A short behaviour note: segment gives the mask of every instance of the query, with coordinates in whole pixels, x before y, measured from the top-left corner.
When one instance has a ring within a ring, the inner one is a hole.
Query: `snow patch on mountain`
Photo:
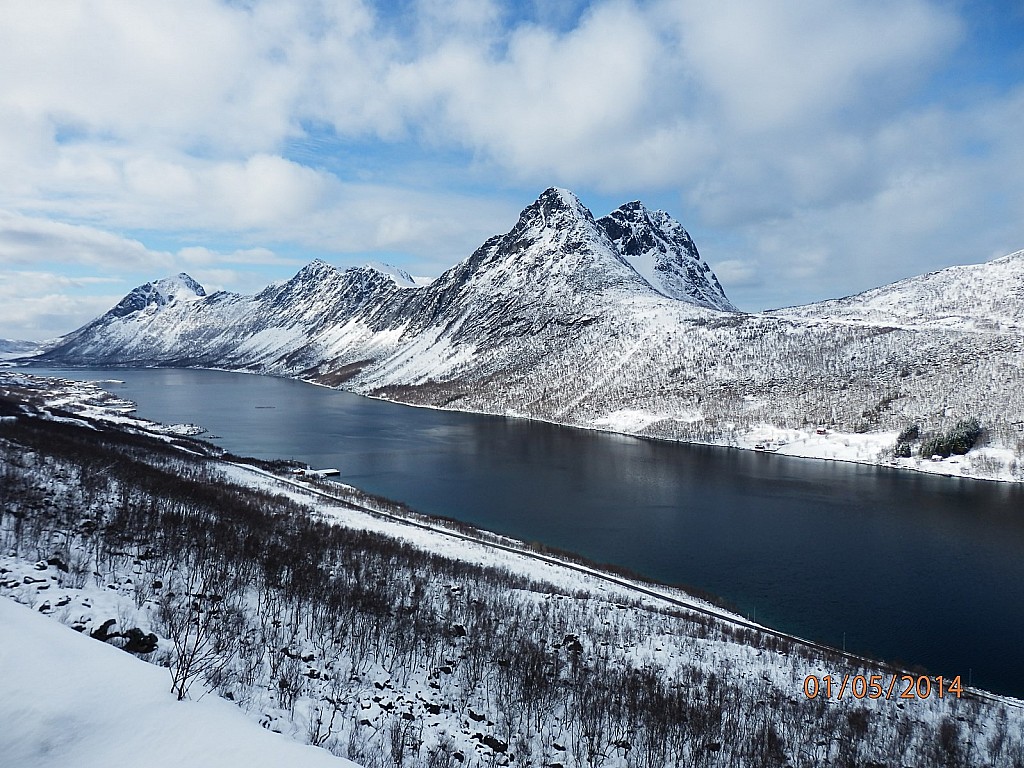
[[[365,265],[367,269],[372,269],[391,278],[396,285],[401,288],[414,288],[420,285],[414,277],[406,271],[398,267],[392,265],[374,261]]]
[[[619,409],[591,422],[595,427],[615,432],[630,433],[640,432],[652,424],[664,418],[663,415],[635,409]]]

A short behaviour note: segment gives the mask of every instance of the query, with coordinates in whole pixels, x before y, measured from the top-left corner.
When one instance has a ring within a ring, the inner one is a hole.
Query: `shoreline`
[[[848,455],[823,456],[787,451],[756,449],[755,445],[763,438],[749,438],[749,445],[726,442],[709,442],[638,433],[597,424],[575,424],[519,413],[498,412],[409,402],[338,386],[333,386],[299,376],[249,370],[202,366],[134,365],[93,366],[59,365],[42,365],[31,359],[11,366],[11,370],[30,370],[34,367],[72,370],[133,370],[162,369],[203,370],[287,379],[326,389],[340,391],[374,400],[407,407],[536,422],[569,429],[575,429],[680,445],[688,445],[741,450],[759,454],[773,454],[789,458],[814,461],[833,461],[963,480],[1001,483],[1024,486],[1024,474],[1018,479],[1012,477],[965,474],[962,470],[965,465],[960,462],[971,454],[957,455],[953,462],[950,457],[937,462],[922,458],[890,460],[874,460]],[[831,431],[823,437],[851,441],[867,442],[891,435],[885,442],[894,444],[896,432],[852,433]],[[792,434],[798,432],[810,438],[819,436],[800,430],[783,428],[768,424],[764,424],[750,430],[747,435],[767,432]],[[1010,465],[1004,463],[1005,472],[1010,472]],[[958,467],[959,472],[950,471],[951,466]],[[658,417],[647,423],[668,417]],[[994,450],[1009,451],[1008,447]]]
[[[888,461],[876,461],[845,456],[819,456],[788,452],[781,452],[777,449],[764,450],[755,448],[756,440],[749,440],[750,445],[722,442],[710,442],[682,439],[631,432],[595,424],[590,426],[558,421],[542,417],[513,413],[502,413],[414,403],[327,385],[298,377],[269,375],[294,380],[320,387],[336,390],[383,402],[415,408],[462,413],[534,422],[570,429],[574,429],[679,445],[689,445],[746,451],[750,453],[781,456],[785,458],[812,461],[839,462],[899,471],[906,471],[961,480],[1003,483],[1011,485],[1024,485],[1024,478],[992,477],[943,471],[949,467],[947,458],[940,462],[932,462],[927,459],[900,460],[899,464]],[[857,439],[860,434],[832,431],[826,436],[841,439]],[[887,433],[862,433],[868,437],[892,434],[894,443],[896,432]],[[765,425],[773,430],[784,431],[783,428]],[[937,468],[922,466],[926,462]],[[230,370],[200,368],[197,370]],[[915,462],[909,465],[903,461]],[[784,430],[790,432],[799,430]]]

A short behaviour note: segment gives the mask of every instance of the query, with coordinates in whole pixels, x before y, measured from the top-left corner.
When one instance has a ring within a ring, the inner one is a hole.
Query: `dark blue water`
[[[570,550],[669,582],[690,584],[725,597],[747,615],[790,632],[839,646],[877,657],[917,665],[1007,694],[1024,697],[1024,489],[1016,486],[948,478],[851,464],[805,460],[720,448],[680,445],[559,427],[536,422],[405,407],[288,380],[220,372],[153,370],[62,371],[71,378],[125,380],[106,388],[139,403],[139,415],[166,422],[193,422],[205,426],[227,450],[247,456],[295,458],[317,467],[340,467],[343,481],[403,502],[421,511],[454,517],[501,533]]]

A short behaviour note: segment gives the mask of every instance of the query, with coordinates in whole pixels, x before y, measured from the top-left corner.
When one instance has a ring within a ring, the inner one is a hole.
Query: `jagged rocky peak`
[[[291,278],[284,282],[269,286],[259,296],[274,294],[278,304],[287,297],[294,298],[329,291],[344,282],[344,273],[334,266],[318,258],[305,265]]]
[[[650,211],[638,200],[623,205],[597,222],[611,240],[622,257],[653,287],[663,295],[716,310],[735,311],[735,306],[728,300],[721,285],[707,263],[702,260],[691,237],[681,224],[664,211]]]
[[[350,267],[342,270],[320,259],[314,259],[285,282],[272,285],[257,295],[256,299],[275,312],[293,319],[308,314],[323,314],[323,307],[330,305],[336,309],[341,306],[359,306],[369,299],[387,293],[395,288],[392,278],[370,267]]]
[[[107,314],[120,317],[151,307],[162,307],[178,301],[192,301],[206,296],[206,290],[186,273],[182,272],[177,275],[146,283],[134,289],[127,295]]]
[[[650,211],[639,201],[632,201],[624,204],[607,216],[603,217],[599,222],[624,256],[635,257],[655,252],[666,254],[673,245],[679,253],[699,261],[700,257],[691,237],[679,223],[664,211]]]

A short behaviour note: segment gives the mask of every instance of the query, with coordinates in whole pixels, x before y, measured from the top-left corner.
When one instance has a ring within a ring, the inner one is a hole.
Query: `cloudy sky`
[[[980,262],[1024,247],[1024,5],[1018,2],[898,0],[654,0],[565,1],[411,0],[378,4],[365,0],[0,0],[0,337],[42,339],[71,331],[144,281],[185,270],[209,288],[249,292],[290,275],[315,256],[342,267],[386,260],[419,275],[436,275],[515,222],[518,212],[548,186],[569,187],[599,216],[633,198],[668,211],[683,223],[737,305],[751,311],[843,295],[951,264]]]

